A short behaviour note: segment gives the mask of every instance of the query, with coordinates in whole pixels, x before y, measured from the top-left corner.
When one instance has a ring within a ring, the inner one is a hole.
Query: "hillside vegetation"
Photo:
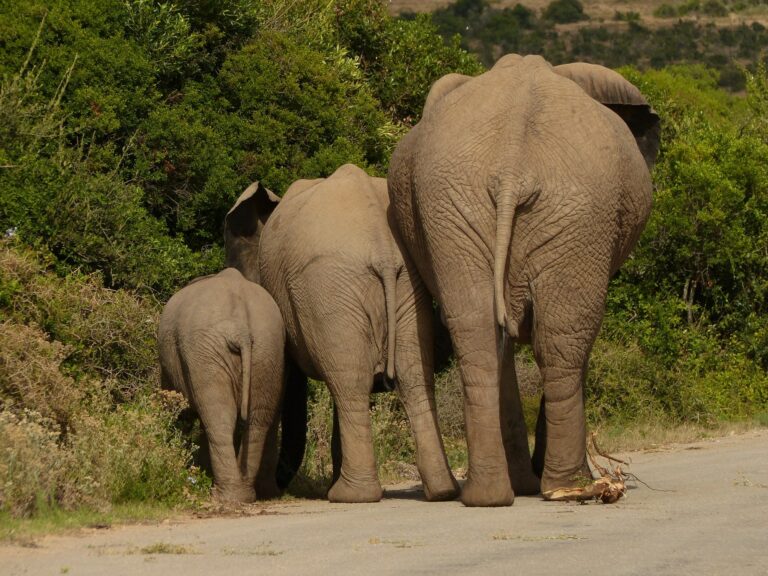
[[[421,5],[417,2],[400,2],[395,7],[404,19],[413,17],[411,10],[428,6],[434,10],[433,18],[444,37],[450,38],[457,34],[462,38],[462,46],[478,54],[485,65],[491,65],[500,55],[510,52],[525,54],[542,54],[549,61],[556,64],[573,61],[586,61],[614,68],[627,65],[643,68],[658,68],[675,64],[704,64],[719,72],[718,84],[733,90],[743,90],[745,85],[741,68],[745,66],[752,70],[768,46],[768,6],[757,0],[706,0],[635,2],[628,0],[609,2],[590,0],[525,0],[521,1],[459,0],[454,3],[440,2]]]
[[[483,63],[462,48],[459,36],[443,37],[428,14],[395,20],[377,0],[272,0],[176,1],[147,0],[0,0],[0,297],[0,519],[35,516],[54,509],[104,509],[127,502],[151,502],[171,507],[205,499],[211,482],[193,463],[195,435],[175,422],[184,405],[179,396],[159,391],[154,340],[159,309],[171,294],[189,280],[222,266],[222,217],[240,192],[257,178],[280,195],[294,179],[327,176],[344,162],[355,162],[373,174],[385,174],[393,146],[417,119],[431,83],[447,72],[482,73]],[[648,97],[663,119],[664,139],[655,173],[655,208],[639,247],[611,285],[608,314],[592,358],[586,400],[592,426],[698,423],[707,426],[724,420],[762,418],[768,409],[768,320],[766,314],[768,248],[768,85],[764,69],[754,60],[740,73],[748,96],[735,96],[718,88],[723,77],[706,65],[666,66],[658,70],[621,69]],[[411,474],[414,448],[402,410],[393,395],[381,395],[373,407],[378,459],[387,476]],[[312,384],[309,453],[301,480],[311,489],[330,475],[330,396],[321,384]],[[453,466],[464,465],[461,397],[455,368],[439,376],[439,404]],[[526,385],[528,417],[532,417],[537,403],[536,371],[524,349],[518,363]],[[519,51],[537,51],[536,44],[523,44]],[[531,34],[541,22],[534,13]],[[481,48],[485,63],[493,55]]]

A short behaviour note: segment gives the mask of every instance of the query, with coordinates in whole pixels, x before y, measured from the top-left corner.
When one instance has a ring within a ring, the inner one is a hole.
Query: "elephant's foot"
[[[229,502],[250,503],[255,501],[256,497],[255,489],[253,487],[242,484],[237,484],[235,485],[218,485],[214,486],[213,494],[216,499],[223,502]]]
[[[343,472],[328,492],[328,499],[330,502],[345,503],[357,503],[376,502],[380,501],[383,495],[383,490],[378,480],[376,479],[364,481],[351,481],[347,479]]]
[[[521,474],[512,475],[511,480],[514,494],[518,496],[529,496],[539,494],[541,489],[541,481],[532,471]]]
[[[585,463],[581,468],[572,473],[563,475],[555,475],[548,473],[545,467],[541,482],[541,492],[543,497],[548,500],[555,499],[555,495],[560,492],[564,491],[569,493],[575,490],[583,490],[592,483],[593,478],[588,466]]]
[[[426,500],[430,502],[444,501],[453,500],[458,497],[461,491],[458,483],[455,479],[452,474],[449,473],[437,481],[434,480],[430,481],[423,480],[423,487]]]
[[[473,477],[470,472],[470,476],[462,488],[461,495],[461,501],[465,506],[478,507],[511,506],[514,501],[514,493],[507,474],[491,477],[487,479],[483,477],[479,480]]]

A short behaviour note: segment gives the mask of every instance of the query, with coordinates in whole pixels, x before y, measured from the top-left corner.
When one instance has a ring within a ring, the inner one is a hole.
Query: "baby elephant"
[[[162,381],[165,388],[172,388],[183,394],[200,417],[209,445],[216,493],[221,499],[245,502],[276,496],[279,492],[275,481],[277,465],[275,435],[283,387],[285,332],[280,311],[270,295],[258,285],[247,280],[235,268],[228,268],[217,274],[195,280],[173,296],[166,305],[161,316],[158,337]],[[245,423],[238,451],[233,440],[238,417]]]

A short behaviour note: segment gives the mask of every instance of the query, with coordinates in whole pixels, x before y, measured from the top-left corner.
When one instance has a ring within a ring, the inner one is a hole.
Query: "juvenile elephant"
[[[163,387],[175,389],[184,395],[200,417],[209,445],[216,491],[222,499],[246,502],[279,495],[276,479],[276,424],[283,390],[285,331],[280,311],[271,296],[261,287],[244,279],[239,270],[228,268],[217,274],[193,281],[170,298],[162,313],[157,335]],[[237,452],[233,441],[238,417],[245,423]]]
[[[429,93],[421,121],[401,140],[393,155],[388,180],[394,220],[422,278],[442,308],[458,360],[465,393],[465,414],[470,470],[461,494],[465,505],[511,505],[515,494],[535,491],[513,364],[514,342],[530,342],[543,378],[544,395],[539,417],[534,463],[545,498],[560,487],[575,487],[589,472],[585,456],[586,433],[583,400],[583,384],[590,351],[601,324],[608,282],[634,246],[649,215],[652,199],[651,168],[659,143],[659,119],[637,89],[618,74],[600,66],[578,63],[553,68],[539,56],[507,55],[489,71],[474,78],[451,73],[436,82]]]
[[[434,398],[432,312],[431,299],[402,248],[388,218],[388,198],[385,179],[369,177],[362,169],[346,164],[327,179],[299,180],[290,187],[279,204],[270,201],[266,188],[231,211],[227,221],[228,261],[252,268],[254,243],[249,241],[249,233],[257,231],[254,222],[264,222],[258,252],[258,279],[274,297],[285,319],[289,354],[304,374],[328,383],[338,411],[342,460],[340,472],[327,496],[332,502],[376,502],[383,496],[375,465],[368,400],[376,377],[384,376],[397,384],[416,439],[417,461],[427,500],[452,499],[458,494],[458,486],[450,471],[437,423]]]

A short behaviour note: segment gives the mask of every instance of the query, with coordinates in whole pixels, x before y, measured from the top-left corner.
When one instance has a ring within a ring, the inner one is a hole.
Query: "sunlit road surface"
[[[418,484],[390,487],[382,503],[360,505],[332,504],[322,501],[295,500],[254,506],[247,517],[190,518],[150,525],[118,527],[36,539],[36,547],[0,545],[0,575],[175,575],[188,576],[222,574],[307,575],[444,574],[596,575],[768,575],[768,432],[764,429],[741,435],[627,455],[632,461],[631,470],[652,488],[637,483],[625,499],[614,505],[545,502],[537,497],[519,497],[512,507],[493,509],[464,508],[459,502],[425,503]]]

